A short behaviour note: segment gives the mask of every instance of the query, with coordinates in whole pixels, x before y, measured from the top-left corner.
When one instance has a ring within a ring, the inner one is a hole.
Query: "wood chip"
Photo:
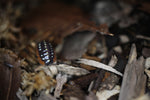
[[[58,66],[57,65],[58,71],[66,73],[66,74],[79,76],[88,74],[90,72],[87,70],[82,68],[70,66],[71,65],[61,64],[60,64]]]
[[[67,75],[64,75],[58,74],[56,78],[57,82],[54,94],[54,96],[58,98],[59,97],[62,90],[63,85],[67,82]]]
[[[117,86],[115,88],[111,90],[107,90],[99,91],[96,93],[96,95],[98,98],[98,100],[106,100],[112,96],[119,93],[120,92],[120,88],[121,87]]]
[[[122,83],[121,90],[119,97],[119,100],[130,100],[135,98],[144,94],[145,90],[146,80],[146,75],[144,73],[144,58],[142,57],[141,56],[138,60],[136,59],[137,55],[136,51],[136,47],[133,43],[129,57],[129,60],[125,70],[123,79]]]

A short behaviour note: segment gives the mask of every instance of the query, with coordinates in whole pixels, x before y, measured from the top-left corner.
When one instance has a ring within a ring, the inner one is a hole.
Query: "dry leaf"
[[[102,60],[100,58],[93,56],[89,56],[85,54],[82,56],[82,58],[94,60],[100,62]],[[88,65],[82,64],[80,64],[80,68],[81,67],[90,71],[91,70],[95,70],[96,68]]]
[[[66,59],[69,60],[77,59],[81,57],[87,50],[87,47],[90,41],[94,38],[96,34],[88,31],[83,31],[85,32],[77,32],[67,37],[66,38],[64,42],[64,44],[61,52],[61,56]]]
[[[80,60],[76,62],[79,63],[81,63],[92,66],[94,67],[103,69],[114,73],[118,75],[122,76],[122,73],[121,73],[115,69],[109,66],[99,62],[93,60],[83,59],[78,59]]]
[[[38,72],[40,73],[30,73],[24,72],[22,75],[22,87],[26,90],[24,90],[23,94],[27,96],[30,96],[33,92],[35,90],[38,92],[44,89],[49,90],[53,87],[55,86],[56,82],[56,81],[49,76],[45,75],[46,74],[42,71]]]

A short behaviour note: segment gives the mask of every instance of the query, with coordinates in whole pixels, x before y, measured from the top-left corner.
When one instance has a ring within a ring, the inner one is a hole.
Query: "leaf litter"
[[[148,59],[149,61],[149,37],[147,33],[149,34],[149,15],[142,12],[149,13],[148,8],[144,1],[139,8],[136,4],[140,4],[140,1],[134,2],[126,0],[127,3],[115,1],[116,2],[96,1],[90,1],[85,3],[89,6],[80,6],[86,1],[72,1],[69,3],[65,3],[69,1],[50,1],[42,0],[24,2],[24,0],[20,1],[15,0],[8,3],[4,1],[0,1],[0,5],[4,4],[4,6],[0,6],[1,10],[0,21],[0,54],[1,84],[0,90],[2,91],[0,94],[0,99],[7,100],[16,100],[16,98],[22,100],[89,100],[113,100],[113,98],[121,100],[142,100],[142,98],[148,99],[148,93],[150,89],[149,66]],[[41,65],[37,57],[39,56],[36,52],[37,48],[37,44],[44,40],[50,42],[56,55],[48,53],[48,56],[55,56],[56,61],[49,65]],[[88,12],[84,12],[83,7],[85,10],[90,9]],[[90,8],[89,4],[94,8]],[[131,52],[129,55],[130,49],[131,47]]]

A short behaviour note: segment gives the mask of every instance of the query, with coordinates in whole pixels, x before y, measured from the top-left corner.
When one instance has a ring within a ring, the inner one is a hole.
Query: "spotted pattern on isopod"
[[[42,61],[45,65],[49,65],[53,63],[54,59],[54,53],[53,48],[51,44],[51,43],[48,42],[44,40],[44,41],[39,42],[37,46],[38,55],[41,62]]]

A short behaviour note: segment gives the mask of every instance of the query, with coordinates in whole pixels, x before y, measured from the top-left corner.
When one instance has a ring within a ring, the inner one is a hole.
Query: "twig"
[[[141,35],[137,35],[136,38],[148,40],[150,41],[150,37],[145,36]]]

